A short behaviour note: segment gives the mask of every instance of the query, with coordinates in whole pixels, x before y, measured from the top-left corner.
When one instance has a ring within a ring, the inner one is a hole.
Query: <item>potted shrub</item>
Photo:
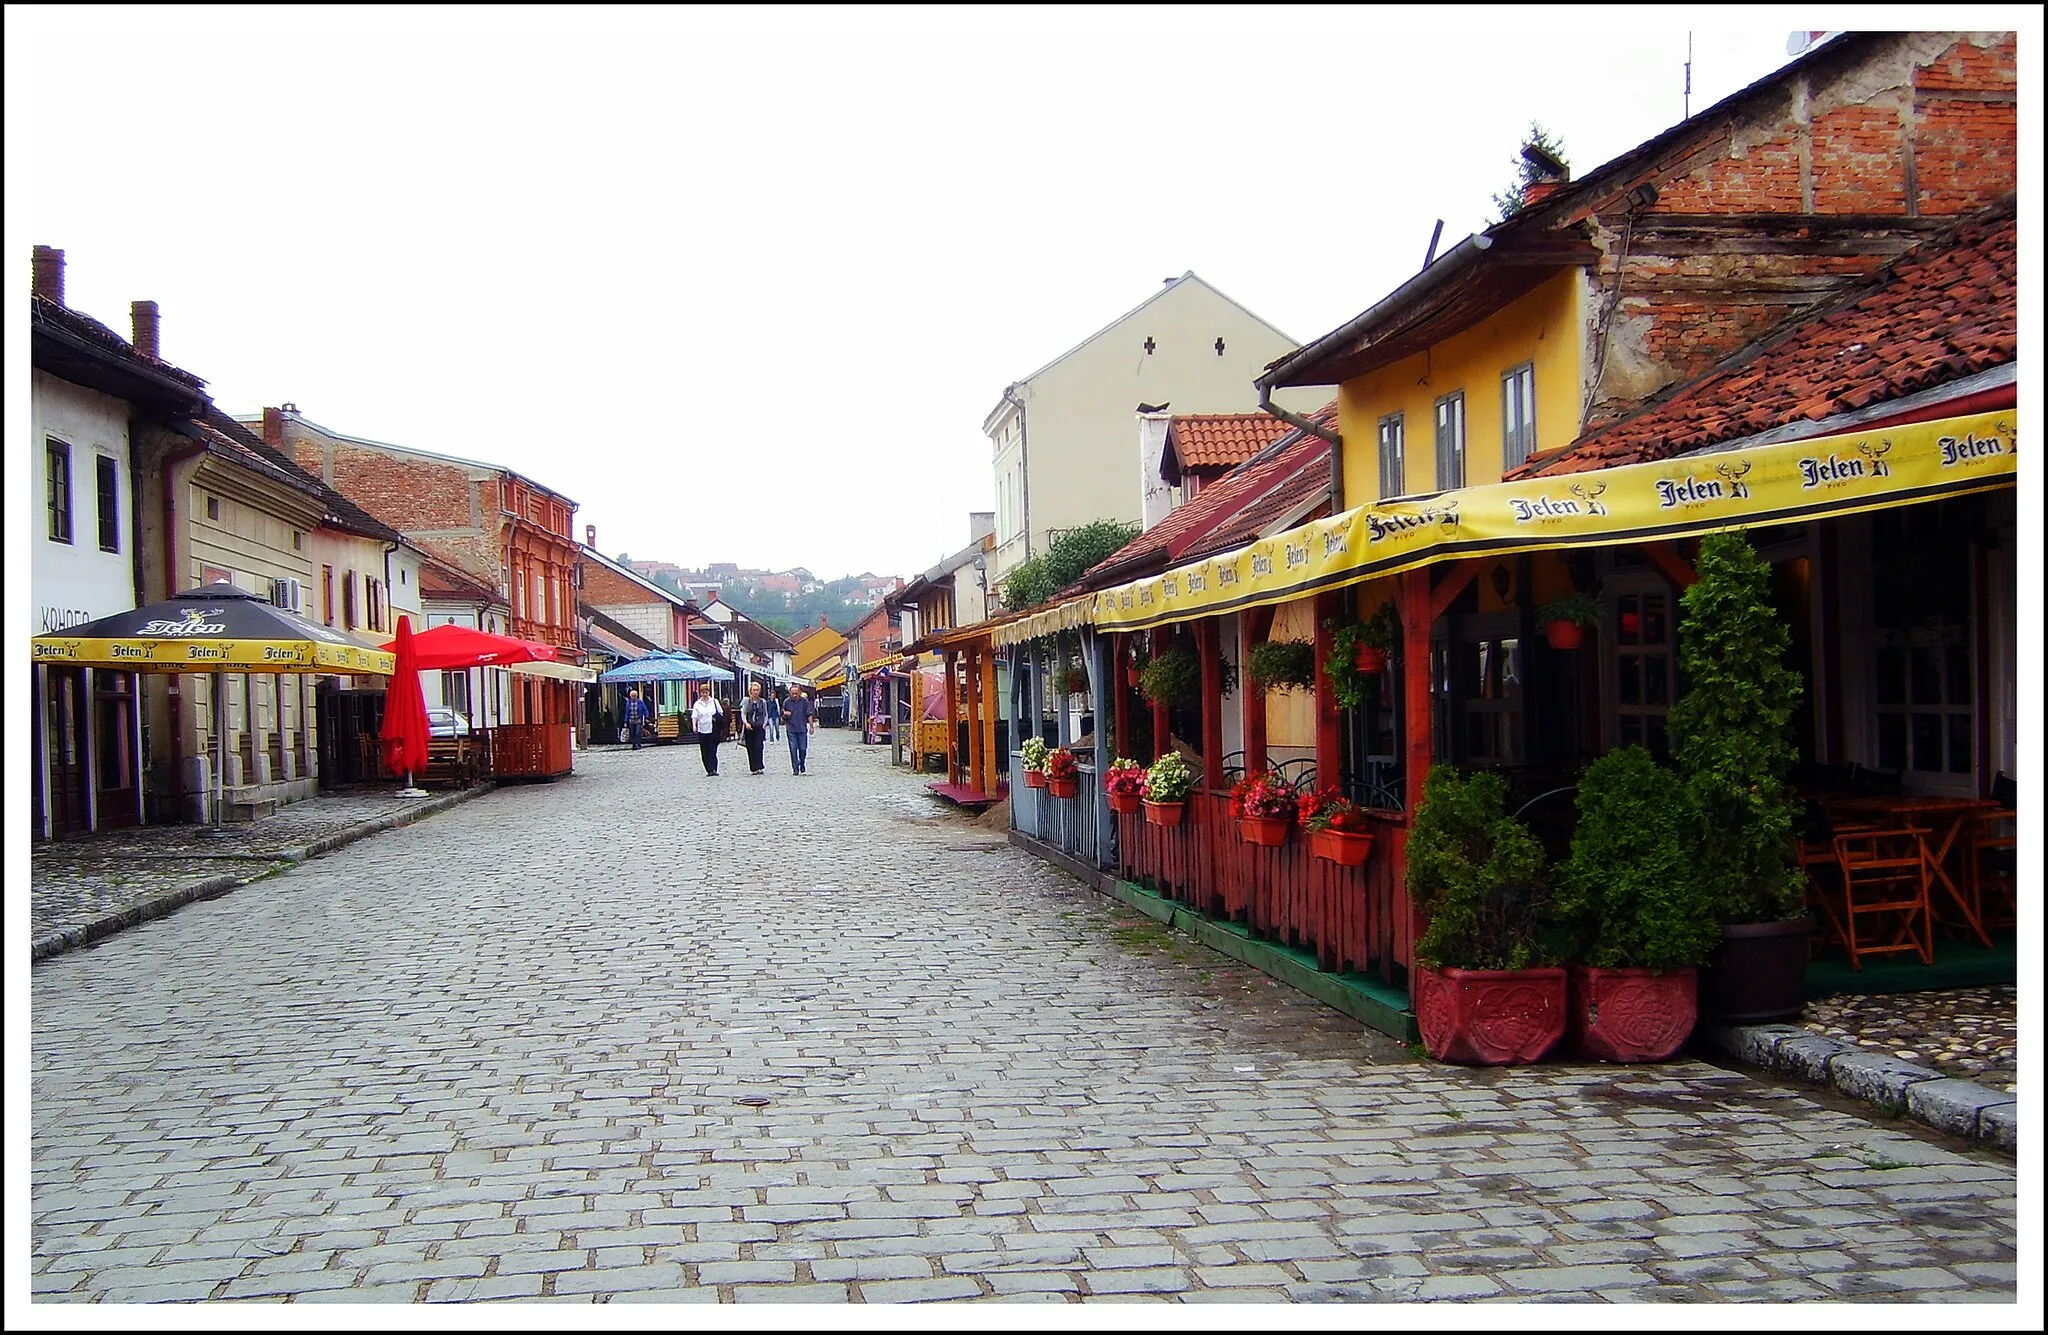
[[[1302,800],[1298,817],[1300,825],[1308,834],[1310,852],[1314,856],[1348,867],[1363,867],[1374,841],[1373,830],[1362,808],[1349,800],[1336,788],[1327,787]]]
[[[1337,686],[1337,699],[1342,708],[1356,708],[1363,704],[1363,679],[1377,676],[1385,669],[1390,655],[1399,642],[1401,630],[1397,611],[1391,601],[1382,603],[1369,619],[1363,622],[1340,624],[1333,618],[1324,623],[1332,633],[1330,652],[1324,669]]]
[[[1031,737],[1024,740],[1019,751],[1027,788],[1041,789],[1046,786],[1045,765],[1049,749],[1041,738]]]
[[[1306,641],[1292,640],[1265,641],[1254,646],[1247,657],[1245,672],[1254,686],[1266,690],[1289,690],[1311,688],[1314,682],[1315,666],[1313,646]]]
[[[1196,780],[1193,770],[1177,752],[1168,752],[1153,763],[1146,773],[1142,805],[1147,823],[1164,826],[1178,826],[1181,822],[1187,798]]]
[[[1078,793],[1078,762],[1072,752],[1063,746],[1047,751],[1044,768],[1047,789],[1054,798],[1074,798]]]
[[[1416,942],[1412,993],[1424,1048],[1437,1060],[1493,1065],[1530,1063],[1539,1059],[1563,1037],[1566,1021],[1566,981],[1564,969],[1546,966],[1537,938],[1543,907],[1542,848],[1526,826],[1505,813],[1506,782],[1497,774],[1483,772],[1464,779],[1449,765],[1436,765],[1427,776],[1421,805],[1413,816],[1407,848],[1407,886],[1416,906],[1430,916],[1428,931]]]
[[[1120,814],[1131,814],[1137,812],[1145,791],[1146,769],[1129,758],[1116,758],[1104,776],[1103,786],[1111,810]]]
[[[1704,834],[1684,783],[1638,745],[1608,753],[1588,767],[1577,789],[1579,818],[1568,859],[1557,868],[1555,910],[1573,938],[1575,960],[1568,964],[1568,1032],[1580,1055],[1615,1062],[1666,1061],[1690,1036],[1697,1014],[1696,973],[1719,942],[1719,926],[1694,870],[1694,853]]]
[[[1275,771],[1266,772],[1244,778],[1231,791],[1231,808],[1242,838],[1255,845],[1278,846],[1284,842],[1287,831],[1296,818],[1300,795]]]
[[[1536,608],[1535,619],[1544,624],[1547,641],[1551,648],[1557,650],[1576,650],[1583,645],[1584,628],[1595,626],[1605,617],[1604,609],[1598,600],[1591,595],[1573,590],[1550,600]]]
[[[1797,760],[1790,721],[1803,689],[1798,673],[1783,663],[1791,634],[1771,602],[1769,569],[1739,532],[1702,537],[1695,581],[1680,598],[1679,660],[1687,686],[1667,717],[1674,761],[1701,816],[1703,835],[1692,862],[1721,925],[1721,941],[1700,978],[1701,1012],[1725,1023],[1795,1020],[1803,1007],[1803,983],[1812,921],[1804,912],[1804,878],[1797,865],[1795,821],[1799,813],[1787,780]]]

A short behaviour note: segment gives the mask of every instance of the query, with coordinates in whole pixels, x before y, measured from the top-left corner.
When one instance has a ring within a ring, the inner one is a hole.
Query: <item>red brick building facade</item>
[[[312,424],[289,406],[264,409],[261,421],[264,441],[289,454],[299,465],[428,552],[494,589],[510,608],[508,634],[553,645],[570,662],[581,661],[576,609],[581,551],[572,535],[576,502],[504,467],[349,436]],[[510,723],[551,722],[569,716],[565,702],[550,697],[570,692],[565,683],[521,678],[512,692]]]

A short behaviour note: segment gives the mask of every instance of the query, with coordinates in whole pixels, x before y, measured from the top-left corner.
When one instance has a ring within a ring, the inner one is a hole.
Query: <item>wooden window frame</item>
[[[1537,450],[1536,427],[1536,409],[1533,359],[1519,364],[1502,373],[1502,451],[1504,472],[1525,462]],[[1516,388],[1526,386],[1526,393],[1518,396]]]
[[[70,444],[53,437],[46,437],[46,504],[48,519],[48,537],[50,541],[70,544],[74,541],[73,506],[72,452]]]
[[[1466,396],[1462,389],[1437,398],[1435,405],[1435,458],[1436,486],[1439,491],[1455,490],[1466,486]]]
[[[1405,416],[1401,411],[1380,416],[1377,430],[1379,473],[1379,495],[1382,500],[1405,494]]]
[[[120,553],[121,547],[119,461],[110,455],[95,454],[97,516],[99,549],[107,553]]]

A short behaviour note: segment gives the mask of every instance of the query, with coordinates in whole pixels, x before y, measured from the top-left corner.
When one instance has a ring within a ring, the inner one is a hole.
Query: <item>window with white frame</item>
[[[50,540],[67,544],[72,542],[72,512],[73,508],[70,445],[54,438],[46,438],[46,489],[48,520],[48,536]]]
[[[1379,494],[1383,499],[1400,495],[1405,491],[1404,440],[1405,435],[1403,414],[1395,413],[1380,418],[1378,426]]]
[[[1504,373],[1502,377],[1503,429],[1503,469],[1511,469],[1526,461],[1536,448],[1536,423],[1534,405],[1533,362],[1527,362]]]
[[[1465,485],[1465,396],[1462,390],[1437,399],[1435,406],[1435,445],[1436,485],[1439,491],[1461,488]]]

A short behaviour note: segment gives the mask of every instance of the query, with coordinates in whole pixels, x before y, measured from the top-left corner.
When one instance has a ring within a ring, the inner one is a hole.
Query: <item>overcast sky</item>
[[[1446,247],[1484,224],[1531,119],[1557,134],[1581,174],[1682,119],[1688,33],[1654,9],[954,11],[450,11],[82,10],[6,9],[9,293],[26,286],[33,243],[66,249],[68,304],[127,333],[131,299],[160,302],[164,357],[203,377],[229,412],[292,401],[313,422],[344,432],[506,465],[574,498],[607,554],[842,572],[914,573],[965,544],[969,511],[994,506],[983,419],[1004,389],[1190,269],[1302,342],[1355,315],[1418,269],[1439,216]],[[1704,9],[1691,46],[1695,113],[1785,62],[1792,11]]]

